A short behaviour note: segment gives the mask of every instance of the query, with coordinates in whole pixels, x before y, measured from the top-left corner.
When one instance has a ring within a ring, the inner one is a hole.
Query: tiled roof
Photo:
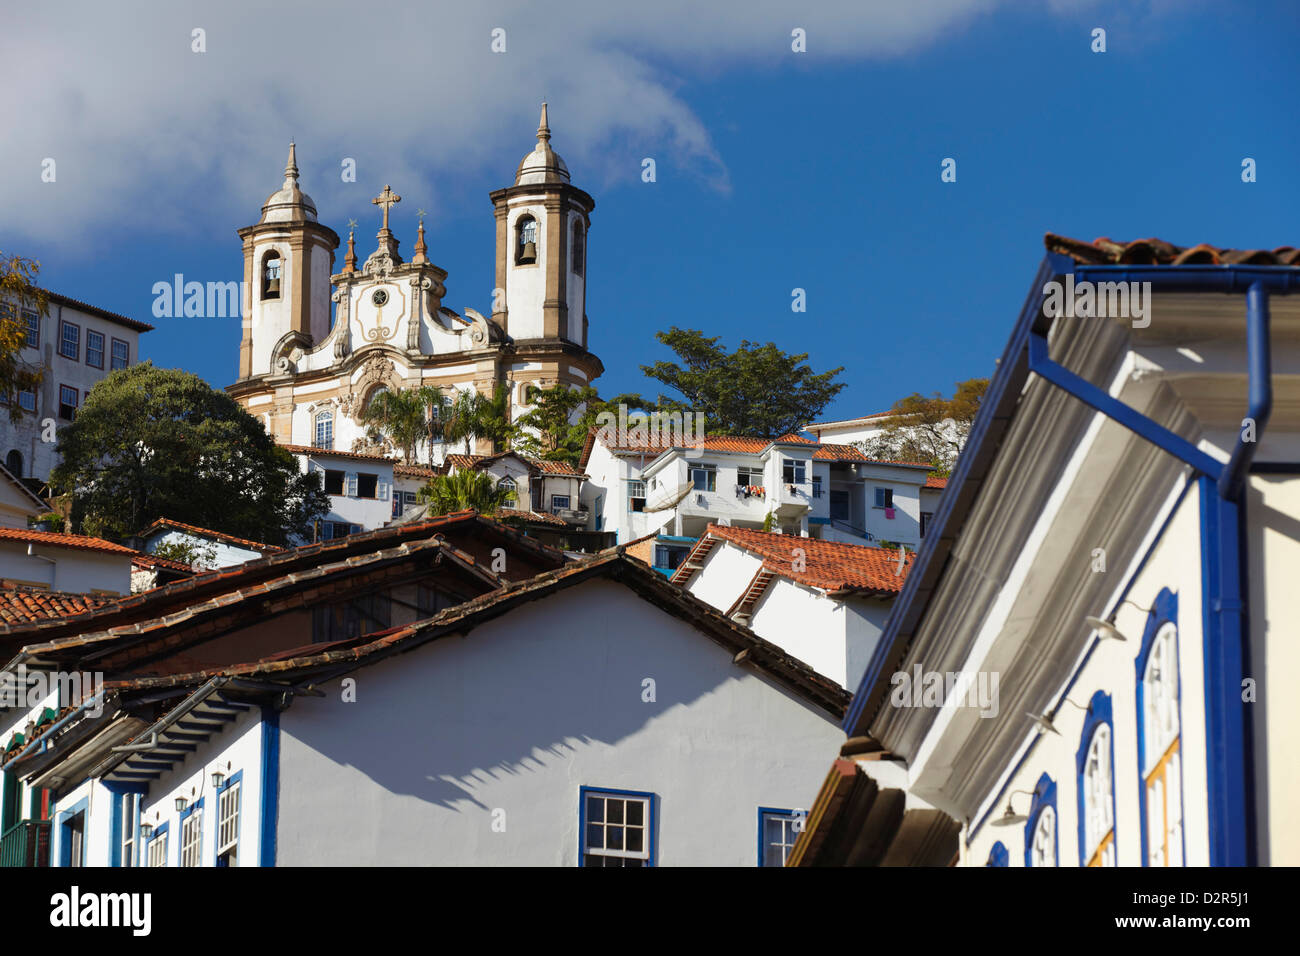
[[[132,560],[133,567],[144,570],[151,570],[157,568],[164,568],[172,570],[194,573],[197,569],[183,562],[160,557],[146,553],[138,553]]]
[[[109,320],[139,332],[153,331],[154,327],[146,323],[52,291],[46,290],[49,301],[72,307],[93,316]]]
[[[707,531],[672,578],[673,584],[685,584],[699,567],[691,568],[696,551],[703,550],[708,537],[728,541],[762,558],[765,569],[788,579],[826,591],[848,590],[895,594],[900,592],[915,556],[914,552],[907,552],[901,574],[897,572],[899,551],[711,524]],[[804,570],[794,571],[794,548],[802,549]]]
[[[313,646],[306,655],[288,659],[255,661],[204,672],[155,678],[145,677],[130,682],[134,689],[145,690],[207,680],[218,675],[260,677],[269,680],[298,682],[325,668],[333,675],[403,652],[444,636],[470,637],[474,627],[520,606],[596,578],[610,578],[624,584],[648,602],[690,624],[746,664],[766,673],[771,679],[833,715],[842,716],[849,699],[847,691],[779,647],[763,639],[689,593],[673,586],[661,575],[624,553],[622,548],[613,548],[487,593],[408,626],[392,628],[356,639],[345,647]]]
[[[282,444],[279,446],[294,454],[306,455],[322,457],[335,457],[361,461],[376,462],[390,464],[396,464],[393,459],[383,456],[366,454],[348,451],[318,448],[311,446],[307,446],[291,444]]]
[[[873,464],[881,464],[931,469],[934,465],[924,462],[906,461],[870,458],[852,445],[829,443],[820,443],[813,457],[818,460],[846,461]]]
[[[567,461],[556,461],[539,459],[529,461],[545,474],[575,477],[586,477],[583,472]]]
[[[927,477],[924,487],[928,489],[945,489],[949,478],[931,475]]]
[[[286,550],[282,547],[254,541],[230,535],[217,531],[163,518],[159,518],[149,526],[138,533],[138,537],[147,537],[156,531],[169,529],[182,531],[193,535],[207,538],[263,552],[273,552]]]
[[[437,474],[436,470],[428,466],[398,464],[394,464],[393,471],[395,477],[429,478]]]
[[[488,456],[475,455],[469,454],[448,454],[445,458],[443,467],[472,468],[476,466],[478,462],[485,460]]]
[[[1204,243],[1188,247],[1177,246],[1163,240],[1152,238],[1121,242],[1104,237],[1088,242],[1048,233],[1043,237],[1047,251],[1065,255],[1082,264],[1182,265],[1187,264],[1300,266],[1300,249],[1284,245],[1271,250],[1243,250],[1215,247]]]
[[[117,553],[131,555],[135,554],[135,550],[98,538],[79,535],[40,531],[24,529],[0,528],[0,540],[12,540],[48,546],[107,553]]]
[[[115,601],[117,597],[110,595],[80,594],[46,591],[33,588],[20,587],[0,590],[0,622],[6,623],[42,620],[78,614]]]
[[[531,458],[514,451],[504,451],[488,456],[480,455],[448,454],[444,462],[444,468],[471,469],[482,468],[500,459],[507,457],[515,457],[534,470],[544,474],[583,478],[587,477],[583,472],[567,462]]]
[[[806,429],[810,430],[818,428],[826,428],[838,426],[851,425],[859,424],[878,419],[887,417],[892,413],[888,411],[885,412],[875,413],[853,419],[818,422],[809,424]]]
[[[557,516],[547,513],[541,513],[529,510],[499,509],[495,516],[504,519],[520,519],[528,522],[555,525],[562,527],[566,526],[565,522]]]

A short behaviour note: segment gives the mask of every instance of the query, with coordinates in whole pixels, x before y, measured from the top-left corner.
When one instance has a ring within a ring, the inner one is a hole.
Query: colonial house
[[[876,753],[905,769],[904,789],[866,785],[854,759],[834,763],[792,855],[792,863],[882,862],[875,848],[904,838],[906,799],[923,799],[950,819],[954,862],[968,866],[1175,866],[1300,864],[1300,780],[1295,759],[1300,702],[1289,686],[1300,662],[1292,624],[1300,613],[1295,582],[1300,555],[1300,251],[1176,247],[1158,240],[1082,242],[1048,234],[1047,252],[983,401],[969,441],[843,724],[855,754]]]
[[[621,544],[658,532],[687,540],[699,537],[710,523],[777,531],[860,544],[876,541],[904,544],[914,549],[920,544],[924,521],[922,495],[931,468],[925,463],[874,461],[849,445],[816,443],[792,434],[775,440],[735,436],[712,436],[673,447],[639,440],[632,435],[613,437],[593,428],[584,447],[578,466],[590,476],[581,493],[594,530],[614,533]]]
[[[671,581],[789,653],[843,687],[857,687],[915,554],[711,524],[672,576]]]
[[[152,330],[152,325],[52,292],[47,292],[48,309],[45,315],[15,301],[0,301],[0,319],[19,320],[26,334],[18,354],[23,363],[44,369],[43,381],[36,391],[23,391],[12,396],[0,395],[0,415],[0,454],[4,454],[4,466],[16,477],[47,481],[51,470],[57,465],[56,442],[49,441],[49,422],[57,429],[71,421],[93,387],[112,371],[127,367],[139,361],[139,334]],[[16,401],[22,414],[17,423],[10,421],[8,403]]]
[[[796,659],[616,550],[562,565],[562,556],[494,522],[463,514],[418,526],[407,524],[298,549],[123,600],[110,608],[31,626],[0,638],[23,643],[10,667],[72,673],[93,660],[106,674],[98,707],[15,714],[6,751],[4,803],[19,814],[5,819],[6,860],[37,854],[44,832],[53,865],[782,865],[795,839],[800,810],[815,784],[820,752],[834,743],[848,694]],[[334,617],[319,609],[387,594],[389,616],[321,632]],[[426,601],[404,589],[435,589],[443,598]],[[501,573],[491,572],[498,548],[506,553]]]
[[[317,541],[375,529],[389,522],[394,515],[397,502],[394,492],[396,462],[386,456],[285,444],[286,449],[296,456],[304,473],[318,474],[330,502],[330,511],[318,521],[312,533]]]
[[[804,427],[804,431],[811,433],[818,442],[828,442],[846,444],[868,441],[882,433],[890,417],[890,412],[882,412],[850,419],[811,423]]]
[[[300,189],[295,147],[291,143],[282,186],[267,198],[259,222],[238,231],[243,243],[245,287],[238,379],[227,391],[264,425],[279,444],[382,455],[393,450],[385,441],[376,442],[361,415],[378,392],[427,385],[444,391],[489,394],[502,385],[509,393],[512,418],[529,408],[533,387],[591,384],[604,369],[589,349],[586,301],[587,237],[595,200],[571,183],[567,166],[551,146],[547,110],[543,104],[536,143],[519,164],[512,184],[491,193],[496,240],[493,305],[486,315],[467,308],[462,316],[443,305],[447,273],[430,259],[421,216],[410,261],[403,257],[389,215],[402,198],[386,186],[373,202],[383,211],[375,248],[363,261],[357,258],[355,232],[349,233],[342,269],[335,271],[339,234],[318,220],[314,201]],[[440,462],[448,447],[420,444],[420,460]]]
[[[0,465],[0,528],[15,528],[24,529],[30,526],[36,518],[49,511],[47,504],[24,483],[6,468]]]
[[[140,551],[152,556],[162,545],[184,545],[196,551],[195,569],[204,570],[230,567],[284,550],[278,546],[267,544],[160,517],[129,540]]]
[[[0,587],[17,587],[36,588],[59,592],[125,595],[130,594],[133,550],[118,544],[93,537],[20,528],[0,528]]]

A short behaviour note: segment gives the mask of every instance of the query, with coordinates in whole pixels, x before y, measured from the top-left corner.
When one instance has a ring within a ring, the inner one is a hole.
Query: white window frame
[[[655,838],[652,793],[609,791],[596,788],[584,788],[580,791],[582,802],[582,831],[580,835],[580,865],[586,866],[588,857],[610,860],[640,860],[645,866],[653,865],[653,843]],[[593,845],[588,841],[595,831],[601,834],[601,844],[608,842],[610,830],[620,831],[625,845],[627,829],[639,829],[642,833],[642,849],[637,851]],[[627,808],[631,805],[641,805],[641,824],[631,826],[627,824]],[[611,804],[618,804],[621,821],[611,821]],[[592,800],[602,800],[599,814],[593,813]]]
[[[1113,767],[1111,763],[1111,731],[1109,723],[1101,723],[1094,729],[1085,758],[1083,780],[1085,847],[1086,862],[1091,862],[1107,837],[1112,837],[1099,862],[1103,866],[1115,866],[1113,835],[1114,824],[1112,794]]]
[[[233,850],[238,858],[239,831],[241,808],[242,778],[223,788],[218,795],[218,824],[216,853],[217,859]]]
[[[1038,814],[1033,831],[1031,847],[1031,859],[1033,867],[1054,867],[1058,865],[1057,856],[1057,820],[1054,807],[1049,805],[1043,807]]]
[[[169,830],[163,827],[160,831],[156,829],[154,834],[150,839],[147,846],[147,863],[149,867],[164,867],[168,866],[167,855]]]
[[[181,830],[180,867],[196,867],[201,866],[202,856],[202,828],[204,807],[201,802],[190,810],[181,821]]]

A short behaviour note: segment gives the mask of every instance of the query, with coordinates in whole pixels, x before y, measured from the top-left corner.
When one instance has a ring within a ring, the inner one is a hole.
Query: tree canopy
[[[26,362],[20,354],[26,340],[27,328],[21,313],[25,310],[33,311],[42,316],[48,315],[48,294],[35,285],[40,265],[34,260],[0,252],[0,394],[8,401],[8,414],[11,421],[17,422],[24,413],[16,396],[19,391],[35,391],[43,379],[43,370]]]
[[[330,508],[318,476],[301,473],[292,455],[276,445],[260,423],[225,393],[213,389],[195,375],[179,370],[157,368],[147,362],[111,373],[94,387],[73,422],[60,428],[57,451],[62,461],[51,474],[50,483],[54,492],[71,494],[73,523],[87,533],[120,538],[137,531],[160,516],[271,544],[287,544]]]
[[[510,491],[498,485],[487,472],[469,469],[463,469],[447,475],[435,475],[417,493],[417,500],[428,505],[428,514],[432,516],[448,514],[463,510],[472,509],[486,515],[494,514],[510,502]]]
[[[775,343],[759,344],[744,339],[733,353],[719,345],[720,337],[706,338],[701,331],[674,327],[656,334],[656,339],[676,352],[680,362],[659,361],[640,370],[680,394],[681,398],[661,394],[654,404],[634,396],[643,407],[665,412],[704,412],[708,434],[729,434],[771,438],[797,431],[820,414],[846,383],[834,381],[844,367],[818,373],[805,363],[808,353],[793,354],[782,351]]]
[[[439,388],[427,385],[395,391],[387,390],[374,396],[363,411],[361,420],[387,439],[396,448],[400,450],[407,465],[414,463],[417,446],[423,441],[430,441],[443,418],[443,413],[450,403]]]
[[[988,383],[987,378],[976,378],[957,383],[952,398],[946,398],[938,391],[929,397],[914,393],[897,401],[890,410],[881,433],[868,440],[853,443],[869,457],[891,460],[928,461],[939,475],[950,474],[967,439]]]

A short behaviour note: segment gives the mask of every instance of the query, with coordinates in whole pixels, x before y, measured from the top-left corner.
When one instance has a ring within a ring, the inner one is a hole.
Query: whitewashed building
[[[783,649],[844,688],[857,686],[875,649],[894,600],[905,581],[914,553],[737,528],[710,525],[672,576],[671,581]]]
[[[283,550],[279,547],[164,518],[160,518],[134,536],[133,541],[141,552],[152,555],[163,545],[184,545],[196,551],[193,567],[203,570],[233,566]]]
[[[944,811],[954,827],[953,862],[970,866],[1175,866],[1294,865],[1300,862],[1300,775],[1296,768],[1300,704],[1290,685],[1300,662],[1292,624],[1300,613],[1294,581],[1300,566],[1300,406],[1290,399],[1300,388],[1300,256],[1298,252],[1175,247],[1156,240],[1087,243],[1048,235],[1048,251],[995,373],[952,481],[843,725],[850,739],[902,763],[906,793]],[[802,864],[879,863],[870,849],[898,834],[896,817],[849,830],[836,827],[898,792],[863,786],[859,770],[838,763],[827,778],[792,858]],[[971,689],[995,689],[991,708],[977,706]],[[1064,288],[1079,297],[1062,307]]]
[[[15,301],[0,301],[0,318],[17,319],[25,328],[25,337],[18,355],[23,362],[44,369],[44,378],[37,392],[21,392],[13,397],[23,413],[17,424],[10,421],[7,407],[0,410],[0,451],[5,466],[15,477],[46,480],[58,461],[46,423],[52,422],[56,430],[71,421],[95,384],[113,371],[139,362],[139,334],[152,330],[151,325],[56,293],[48,292],[48,314],[44,315]],[[0,402],[7,404],[9,396],[0,396]]]
[[[32,520],[47,512],[49,506],[27,486],[4,467],[0,465],[0,527],[25,529],[30,526]]]
[[[922,536],[922,490],[927,486],[929,466],[921,463],[873,461],[848,445],[815,443],[793,435],[775,440],[747,437],[716,436],[673,447],[624,440],[611,443],[599,429],[591,431],[578,465],[589,476],[581,494],[594,531],[614,532],[618,543],[626,543],[657,531],[674,537],[696,538],[712,523],[762,530],[765,525],[782,532],[862,544],[879,540],[917,548]]]
[[[131,593],[131,581],[133,550],[99,538],[22,528],[0,528],[0,587],[26,587],[61,592],[124,595]]]
[[[76,715],[8,748],[7,777],[24,803],[45,792],[52,865],[490,865],[585,866],[782,865],[794,842],[798,815],[810,797],[849,695],[843,689],[616,550],[506,583],[452,543],[459,525],[483,527],[482,551],[509,542],[510,567],[543,566],[553,552],[471,515],[420,528],[401,525],[371,534],[385,548],[360,550],[358,536],[253,562],[224,583],[204,575],[135,599],[167,615],[165,622],[109,634],[96,628],[124,619],[136,605],[101,613],[93,631],[59,624],[44,631],[76,635],[24,648],[17,659],[30,667],[69,667],[89,653],[109,670],[164,646],[179,648],[181,659],[157,658],[145,674],[123,680],[97,717]],[[390,627],[304,646],[294,596],[342,600],[380,578],[399,587],[480,584],[478,596],[421,612],[393,601]],[[240,600],[194,604],[192,616],[170,610],[171,602],[218,588],[239,588]],[[239,602],[270,601],[272,618],[251,624]],[[196,671],[240,647],[248,656]]]

